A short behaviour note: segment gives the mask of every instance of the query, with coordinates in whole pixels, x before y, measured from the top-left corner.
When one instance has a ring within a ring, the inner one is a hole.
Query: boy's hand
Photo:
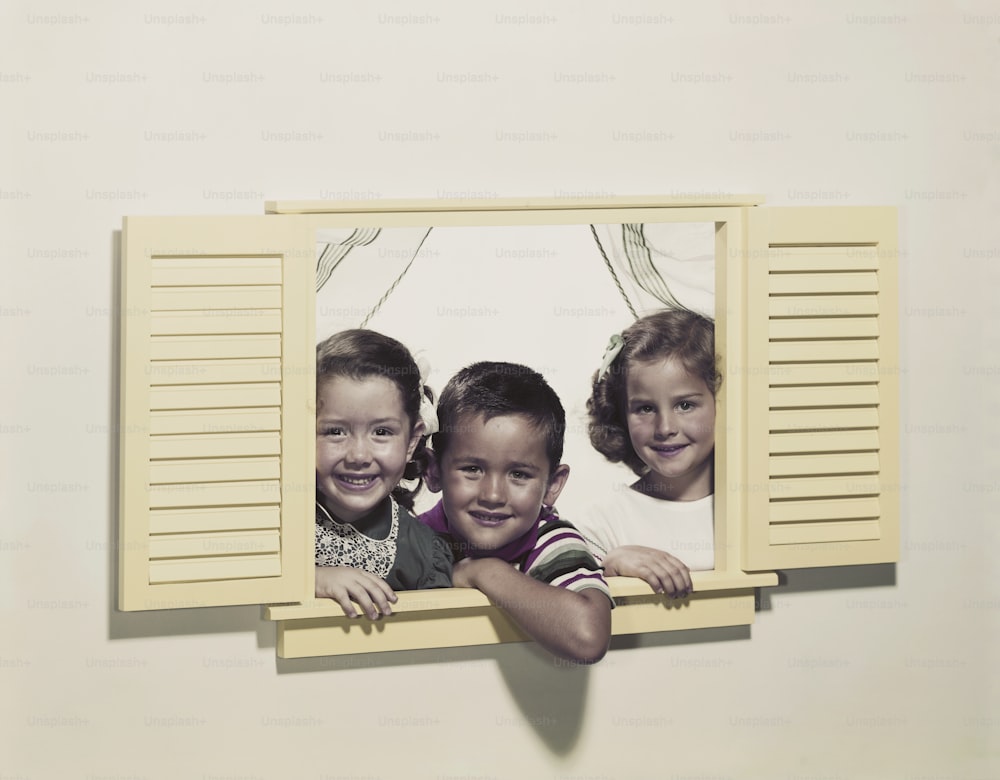
[[[666,552],[658,549],[635,545],[617,547],[610,551],[603,561],[605,576],[627,576],[640,578],[647,582],[656,593],[664,593],[672,597],[683,597],[689,595],[693,589],[689,569],[683,562]]]
[[[454,587],[471,588],[478,588],[477,579],[480,574],[492,566],[510,568],[510,564],[495,558],[464,558],[454,564],[452,572],[452,582]]]
[[[352,601],[356,603],[371,620],[376,620],[382,615],[392,615],[390,602],[397,602],[397,596],[385,581],[363,570],[342,566],[333,567],[317,566],[315,592],[316,598],[331,598],[342,607],[346,616],[351,618],[359,616]]]

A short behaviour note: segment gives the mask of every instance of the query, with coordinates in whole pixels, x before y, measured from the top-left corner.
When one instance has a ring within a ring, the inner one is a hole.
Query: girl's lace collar
[[[366,535],[349,523],[343,523],[334,518],[318,500],[316,509],[322,515],[321,522],[316,523],[316,566],[346,566],[363,570],[384,579],[388,576],[396,557],[396,543],[399,525],[399,508],[397,502],[390,495],[391,509],[391,523],[389,532],[385,539],[374,539]]]

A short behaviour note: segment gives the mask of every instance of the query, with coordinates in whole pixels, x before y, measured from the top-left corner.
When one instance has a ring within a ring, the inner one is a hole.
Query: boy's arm
[[[479,589],[496,605],[506,610],[526,633],[556,656],[582,664],[596,663],[605,655],[610,641],[611,619],[611,605],[607,596],[596,588],[587,588],[578,592],[541,582],[519,571],[499,558],[464,559],[454,566],[453,582],[456,587],[471,587]]]

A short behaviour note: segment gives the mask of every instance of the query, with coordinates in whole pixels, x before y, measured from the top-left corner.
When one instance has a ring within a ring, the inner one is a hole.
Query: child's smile
[[[482,511],[473,511],[469,514],[478,523],[486,527],[493,528],[500,526],[504,522],[510,519],[513,515],[506,513],[490,513]]]
[[[682,445],[664,446],[650,445],[649,450],[657,455],[664,463],[680,459],[688,449],[690,445]]]
[[[335,475],[335,477],[347,490],[355,490],[361,492],[371,487],[376,483],[377,475],[363,476],[354,476],[347,474],[343,475]]]

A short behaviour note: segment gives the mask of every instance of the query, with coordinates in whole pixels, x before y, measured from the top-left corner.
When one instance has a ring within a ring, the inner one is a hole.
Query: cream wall
[[[5,3],[0,26],[0,242],[5,272],[0,291],[0,331],[8,367],[1,405],[0,778],[598,778],[941,779],[997,776],[997,592],[991,548],[997,541],[997,318],[1000,13],[989,2],[705,3],[505,3],[75,4]],[[527,645],[275,663],[273,627],[250,608],[125,615],[114,611],[111,577],[115,483],[117,233],[123,214],[259,214],[265,199],[666,194],[693,191],[763,193],[771,205],[896,204],[900,214],[902,350],[902,552],[898,566],[788,573],[786,584],[765,596],[753,629],[660,635],[619,643],[595,669],[567,668]]]

